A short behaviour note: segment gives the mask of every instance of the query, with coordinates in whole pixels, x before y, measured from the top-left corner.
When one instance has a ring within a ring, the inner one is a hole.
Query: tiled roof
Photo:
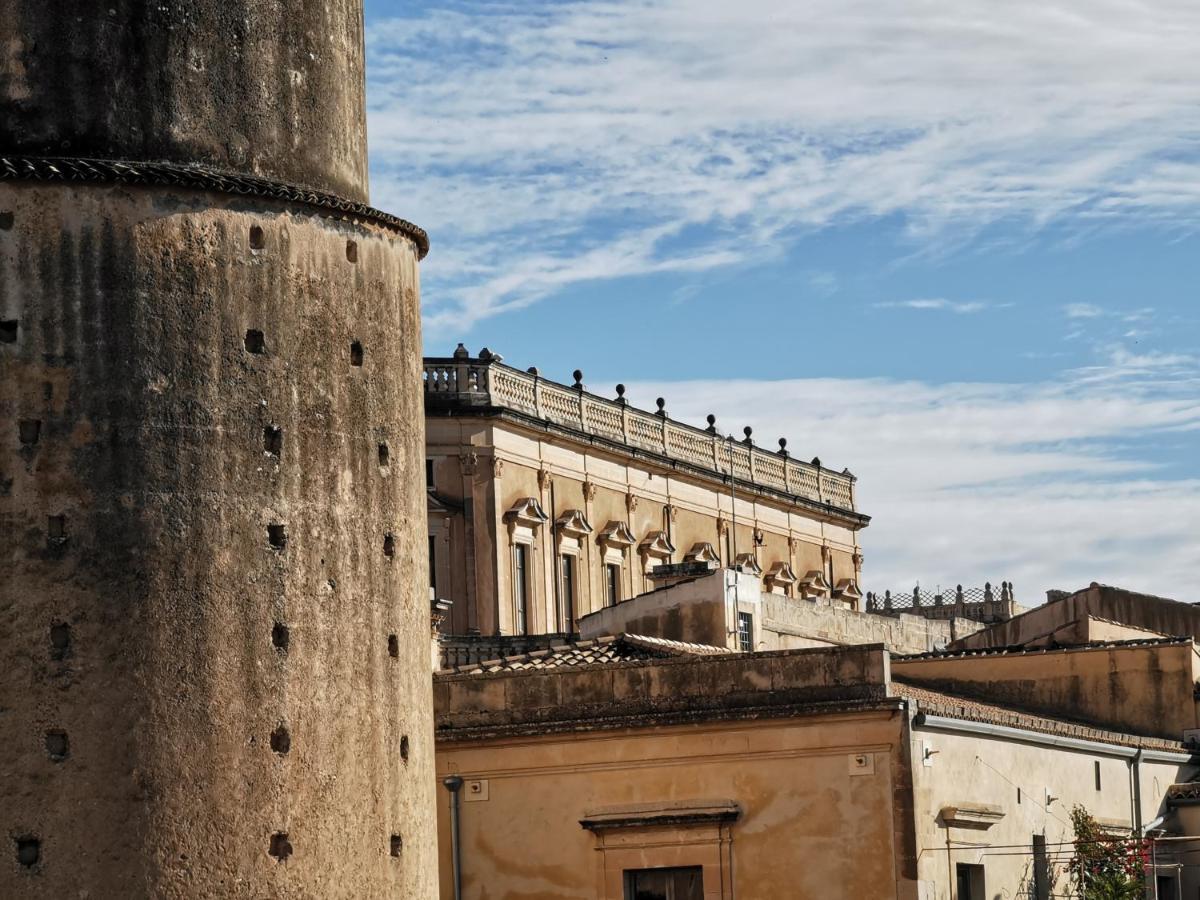
[[[1084,724],[1048,717],[895,681],[892,686],[896,695],[917,704],[918,711],[945,717],[998,725],[1054,735],[1117,745],[1177,752],[1188,752],[1184,745],[1178,742],[1111,731]]]
[[[728,654],[736,651],[710,645],[690,643],[640,635],[623,634],[584,641],[578,641],[555,645],[549,648],[442,670],[439,674],[480,674],[505,671],[543,670],[567,667],[576,667],[634,660],[662,659],[685,656],[706,656]]]
[[[1191,643],[1194,639],[1190,636],[1101,641],[1090,643],[1031,648],[1022,645],[954,650],[941,650],[907,655],[893,654],[893,660],[903,661],[927,659],[1001,655],[1028,655],[1061,652],[1073,652],[1109,648],[1167,645]]]

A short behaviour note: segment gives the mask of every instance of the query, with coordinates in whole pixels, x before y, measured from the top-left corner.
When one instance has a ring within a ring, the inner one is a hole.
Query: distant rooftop
[[[741,441],[721,435],[711,414],[705,430],[669,418],[664,398],[658,398],[656,413],[629,406],[623,385],[616,385],[616,398],[604,398],[587,390],[577,369],[573,386],[544,379],[534,367],[522,372],[503,363],[500,356],[484,349],[474,358],[461,343],[452,357],[425,357],[424,362],[424,388],[426,413],[463,414],[490,414],[503,411],[585,437],[592,443],[605,443],[640,456],[654,457],[673,467],[727,482],[731,468],[739,486],[779,495],[791,503],[836,516],[854,527],[865,527],[870,518],[856,511],[854,493],[855,477],[847,470],[836,472],[822,466],[819,458],[807,463],[791,458],[784,439],[779,439],[779,450],[765,450],[754,445],[751,428],[745,427]]]

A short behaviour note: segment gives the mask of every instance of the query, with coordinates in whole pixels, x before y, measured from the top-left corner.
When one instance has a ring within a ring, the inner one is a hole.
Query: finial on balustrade
[[[821,467],[821,461],[819,457],[814,456],[811,462],[812,466],[819,468]]]
[[[717,434],[716,421],[716,416],[713,414],[708,414],[706,418],[708,425],[706,431],[711,434]]]
[[[628,401],[625,398],[626,388],[624,384],[618,383],[615,388],[617,396],[615,401],[621,405],[626,405]]]
[[[478,357],[480,360],[489,361],[494,357],[492,353],[485,345],[480,351]]]
[[[781,456],[788,457],[788,452],[786,448],[787,444],[787,439],[781,436],[778,440],[779,447],[779,451],[778,451]]]
[[[459,342],[452,355],[454,359],[466,359],[470,356],[469,352],[463,343]]]
[[[577,369],[573,373],[574,382],[573,386],[576,390],[583,391],[584,387],[582,380],[583,374],[581,370]]]
[[[753,445],[752,434],[752,428],[749,426],[745,426],[743,430],[744,436],[744,443],[748,445]]]
[[[527,368],[527,373],[532,375],[536,377],[540,375],[539,369],[535,366],[531,366]]]
[[[665,399],[659,396],[656,400],[656,405],[657,407],[656,414],[661,417],[666,418],[668,414],[665,408]]]

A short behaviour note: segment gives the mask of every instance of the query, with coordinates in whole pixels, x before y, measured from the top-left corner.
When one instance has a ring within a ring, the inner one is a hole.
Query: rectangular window
[[[621,569],[620,565],[614,563],[610,563],[605,566],[605,584],[607,603],[610,606],[615,606],[620,600],[620,587]]]
[[[1094,761],[1094,773],[1095,791],[1102,791],[1101,766],[1099,761]]]
[[[632,870],[625,870],[625,900],[704,900],[702,866]]]
[[[434,461],[430,459],[426,459],[425,464],[425,469],[426,489],[432,491],[434,488]]]
[[[528,578],[528,547],[524,544],[516,544],[514,548],[513,581],[515,608],[515,614],[514,629],[516,634],[527,634]]]
[[[434,596],[436,597],[437,582],[436,579],[436,565],[435,536],[430,535],[428,539],[429,545],[429,584]]]
[[[984,866],[980,865],[957,863],[956,872],[957,889],[956,900],[985,900]]]
[[[738,649],[744,652],[752,652],[754,648],[753,637],[753,618],[752,614],[739,611],[737,615],[737,627]]]
[[[575,589],[575,557],[570,555],[562,555],[561,560],[561,587],[564,619],[563,626],[564,633],[574,633]]]

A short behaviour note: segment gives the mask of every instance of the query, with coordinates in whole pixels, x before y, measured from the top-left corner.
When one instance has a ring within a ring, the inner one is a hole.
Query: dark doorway
[[[625,875],[625,900],[703,900],[702,866],[690,867],[626,870]]]
[[[956,877],[957,885],[956,900],[985,900],[984,866],[980,865],[963,864],[956,864]]]

